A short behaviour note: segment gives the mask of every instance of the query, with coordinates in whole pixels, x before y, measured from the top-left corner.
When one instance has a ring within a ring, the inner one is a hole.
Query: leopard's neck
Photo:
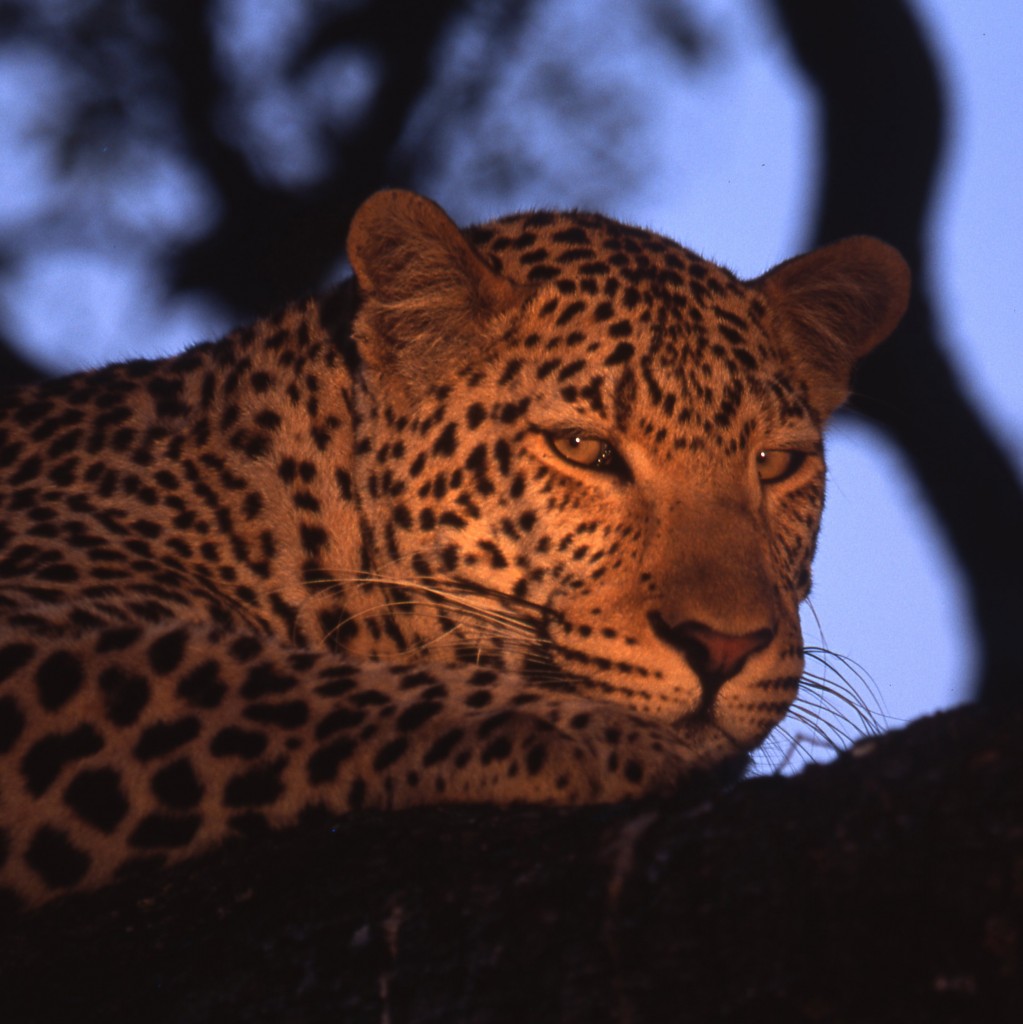
[[[194,579],[195,608],[173,610],[206,621],[247,621],[307,648],[337,643],[338,623],[357,615],[372,596],[349,595],[349,582],[366,569],[365,537],[352,484],[354,359],[346,350],[352,291],[349,283],[320,298],[293,304],[277,315],[168,359],[134,362],[43,384],[36,391],[39,403],[80,409],[80,425],[95,456],[77,460],[73,468],[77,511],[104,530],[128,536],[153,573],[179,573]],[[179,536],[186,529],[195,539],[185,553]],[[123,511],[142,502],[144,514]]]

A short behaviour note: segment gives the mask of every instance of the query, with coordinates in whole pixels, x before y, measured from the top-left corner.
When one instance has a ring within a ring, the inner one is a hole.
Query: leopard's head
[[[364,508],[374,578],[397,584],[386,591],[393,624],[416,657],[469,659],[526,669],[542,685],[573,689],[673,724],[700,761],[754,748],[784,715],[796,693],[804,662],[797,607],[810,588],[810,569],[824,494],[823,424],[846,395],[853,364],[894,329],[908,300],[908,271],[897,252],[875,239],[854,237],[789,261],[746,283],[669,240],[590,213],[527,213],[461,232],[436,205],[408,192],[383,192],[366,201],[353,222],[348,247],[360,294],[353,334],[359,353],[357,489]]]

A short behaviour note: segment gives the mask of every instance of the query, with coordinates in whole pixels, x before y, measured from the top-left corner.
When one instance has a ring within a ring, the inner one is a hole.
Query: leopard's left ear
[[[499,315],[522,301],[521,289],[489,267],[439,205],[410,191],[388,190],[372,194],[354,214],[347,240],[347,253],[356,278],[361,299],[354,329],[364,359],[379,369],[396,370],[410,381],[444,372],[451,360],[461,358],[484,338],[490,326]]]
[[[812,400],[822,415],[827,415],[847,398],[851,373],[854,363],[893,332],[909,304],[910,270],[897,250],[875,238],[858,235],[783,262],[752,283],[766,294],[773,335],[790,353],[808,374]]]

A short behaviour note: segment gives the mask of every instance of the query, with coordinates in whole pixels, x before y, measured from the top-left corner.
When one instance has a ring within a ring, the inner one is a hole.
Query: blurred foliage
[[[258,315],[321,283],[340,262],[345,227],[358,202],[383,184],[411,186],[444,172],[453,151],[473,142],[459,169],[474,192],[496,192],[542,173],[544,154],[530,139],[529,118],[494,101],[492,94],[506,65],[524,59],[517,42],[535,10],[533,0],[373,0],[262,5],[255,0],[176,3],[151,0],[1,0],[0,57],[21,63],[26,94],[44,94],[36,105],[28,97],[21,112],[28,140],[46,152],[45,171],[61,201],[8,227],[3,253],[14,262],[27,251],[70,243],[105,247],[170,248],[169,290],[203,290],[239,317]],[[565,39],[535,57],[527,96],[580,144],[593,177],[611,181],[627,173],[625,158],[606,142],[623,137],[636,117],[621,89],[586,70],[581,40]],[[677,5],[650,0],[651,15],[692,55],[700,50],[700,38]]]

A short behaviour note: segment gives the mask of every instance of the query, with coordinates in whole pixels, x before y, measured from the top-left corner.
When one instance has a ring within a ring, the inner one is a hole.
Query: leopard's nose
[[[648,618],[656,635],[682,652],[703,686],[706,698],[712,697],[724,682],[738,673],[750,656],[767,647],[775,636],[776,630],[773,626],[766,626],[740,634],[725,633],[697,620],[689,620],[670,627],[658,613],[650,611]]]

